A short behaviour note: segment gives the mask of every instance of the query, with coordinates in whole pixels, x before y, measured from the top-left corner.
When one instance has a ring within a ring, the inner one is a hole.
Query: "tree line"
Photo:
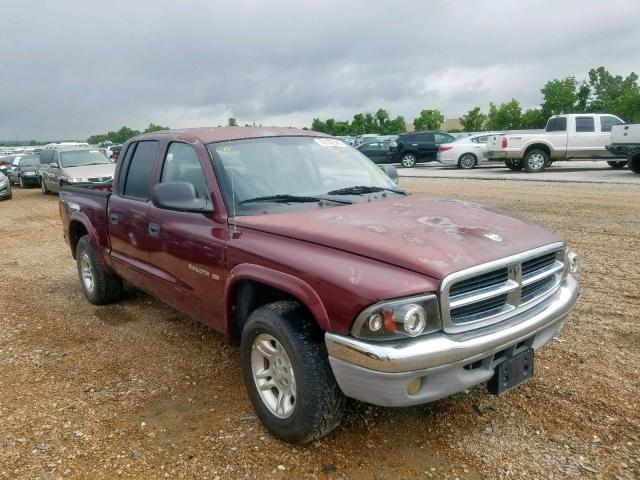
[[[611,74],[603,67],[590,69],[586,80],[579,81],[573,76],[547,81],[541,90],[543,100],[539,107],[523,110],[519,101],[515,99],[500,104],[490,103],[488,111],[484,113],[479,106],[473,108],[460,118],[461,130],[449,130],[450,132],[463,131],[470,132],[492,130],[507,130],[544,128],[549,117],[556,114],[589,112],[596,113],[612,113],[631,123],[640,121],[640,88],[638,84],[638,75],[632,72],[625,77]],[[381,108],[374,114],[362,113],[355,114],[352,121],[341,121],[331,118],[324,120],[314,118],[310,129],[334,135],[347,135],[356,136],[364,133],[397,134],[406,132],[406,125],[403,117],[399,116],[392,120],[388,112]],[[413,120],[414,130],[439,130],[444,122],[444,115],[438,109],[425,109]]]
[[[126,126],[121,127],[118,131],[110,131],[104,134],[98,134],[90,136],[87,140],[87,143],[94,145],[106,141],[110,141],[116,144],[121,144],[125,142],[129,139],[142,133],[149,133],[157,131],[167,130],[170,128],[151,123],[146,129],[142,131],[132,129]]]

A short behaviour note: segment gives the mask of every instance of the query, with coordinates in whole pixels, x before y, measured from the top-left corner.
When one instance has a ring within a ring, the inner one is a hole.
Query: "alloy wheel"
[[[80,270],[82,278],[83,283],[85,287],[88,292],[93,292],[94,286],[94,276],[92,266],[87,252],[83,250],[80,255]]]

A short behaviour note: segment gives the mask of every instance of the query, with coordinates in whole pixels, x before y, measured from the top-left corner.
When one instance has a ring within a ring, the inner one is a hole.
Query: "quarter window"
[[[170,145],[166,155],[161,178],[161,183],[179,181],[190,183],[193,185],[199,198],[208,198],[209,196],[205,177],[196,152],[189,144],[175,142]]]
[[[576,132],[594,132],[595,130],[594,121],[594,117],[576,117]]]
[[[613,126],[616,125],[623,123],[621,120],[615,117],[611,116],[600,116],[601,130],[601,132],[611,132]]]
[[[122,165],[128,168],[123,191],[123,195],[143,200],[148,200],[150,179],[153,168],[158,145],[158,141],[143,141],[138,142],[128,165]]]

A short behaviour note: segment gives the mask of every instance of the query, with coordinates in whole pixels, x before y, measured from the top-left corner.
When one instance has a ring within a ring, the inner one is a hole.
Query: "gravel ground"
[[[500,398],[488,395],[484,385],[426,406],[398,409],[384,409],[353,402],[344,425],[328,437],[305,446],[292,447],[270,437],[256,419],[241,382],[237,348],[225,344],[222,337],[137,290],[128,288],[125,301],[113,306],[93,307],[82,296],[73,262],[62,237],[56,196],[44,196],[35,190],[14,190],[14,198],[0,205],[0,479],[65,478],[321,478],[389,479],[394,478],[608,478],[627,479],[640,478],[639,333],[640,264],[640,207],[638,186],[431,179],[402,179],[402,186],[414,192],[428,192],[491,204],[532,217],[560,234],[582,256],[582,295],[562,334],[537,355],[536,378]]]

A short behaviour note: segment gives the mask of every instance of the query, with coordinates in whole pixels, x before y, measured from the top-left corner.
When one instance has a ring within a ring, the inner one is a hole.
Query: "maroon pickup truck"
[[[60,210],[66,239],[77,264],[81,287],[89,301],[97,305],[120,300],[124,279],[184,313],[216,329],[240,345],[242,372],[248,395],[260,419],[278,438],[299,443],[324,435],[340,423],[346,396],[381,406],[404,406],[430,402],[485,382],[492,393],[501,394],[532,376],[534,353],[558,332],[577,299],[577,258],[555,234],[530,221],[480,205],[443,198],[410,195],[398,188],[395,167],[380,168],[347,144],[323,134],[294,129],[230,127],[168,131],[139,136],[125,143],[111,188],[64,187],[60,194]]]

